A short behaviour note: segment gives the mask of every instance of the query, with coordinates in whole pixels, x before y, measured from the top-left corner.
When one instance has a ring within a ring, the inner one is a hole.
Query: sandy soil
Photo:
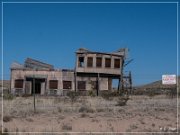
[[[99,132],[107,132],[111,133],[122,132],[172,132],[174,135],[180,128],[177,128],[177,99],[175,98],[171,99],[163,95],[159,96],[152,97],[140,96],[131,96],[127,103],[127,105],[123,106],[118,106],[117,103],[118,98],[114,98],[110,100],[103,99],[102,97],[79,97],[73,104],[70,99],[66,97],[36,97],[36,113],[34,113],[33,106],[33,97],[17,97],[12,100],[4,100],[3,105],[4,128],[9,132],[17,132],[17,134],[21,132],[50,132],[52,135],[52,132],[60,132],[64,134],[74,132],[92,132],[88,134]]]

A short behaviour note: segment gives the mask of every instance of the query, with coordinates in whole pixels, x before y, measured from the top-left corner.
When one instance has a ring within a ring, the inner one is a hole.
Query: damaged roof
[[[122,56],[126,57],[128,53],[128,48],[121,48],[116,51],[110,53],[102,52],[91,51],[85,48],[80,48],[75,52],[78,54],[84,54],[82,53],[89,54],[100,54],[111,55]]]
[[[24,67],[34,69],[45,69],[50,70],[54,69],[54,66],[40,61],[30,58],[28,58],[25,60]]]
[[[11,65],[11,69],[31,69],[35,70],[33,69],[40,70],[54,70],[54,66],[40,61],[30,58],[27,58],[24,63],[24,65],[22,64],[16,63],[18,62],[13,62]]]

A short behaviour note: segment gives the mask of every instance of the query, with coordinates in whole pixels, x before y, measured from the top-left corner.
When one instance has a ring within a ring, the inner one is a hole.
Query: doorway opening
[[[26,78],[26,82],[27,81],[31,82],[31,88],[28,89],[31,89],[31,94],[33,94],[34,93],[33,88],[35,87],[35,94],[41,94],[42,90],[43,87],[43,92],[45,88],[42,86],[45,82],[45,78],[35,78],[35,83],[34,85],[33,78]]]

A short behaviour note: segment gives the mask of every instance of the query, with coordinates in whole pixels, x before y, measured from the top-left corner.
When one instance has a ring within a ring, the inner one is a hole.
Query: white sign
[[[162,84],[176,84],[176,75],[162,75]]]

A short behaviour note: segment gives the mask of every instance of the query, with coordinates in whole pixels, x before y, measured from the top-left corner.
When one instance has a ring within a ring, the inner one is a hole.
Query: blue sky
[[[17,61],[22,64],[27,57],[31,57],[52,64],[57,68],[74,68],[75,60],[75,51],[81,47],[87,48],[94,51],[111,52],[123,47],[128,47],[130,50],[129,57],[135,60],[125,68],[126,71],[132,70],[133,82],[136,85],[144,84],[161,79],[162,74],[176,74],[177,66],[177,41],[177,7],[176,3],[162,4],[164,3],[154,4],[85,4],[20,4],[4,3],[4,34],[3,32],[4,39],[4,78],[9,80],[10,74],[10,66],[13,61]]]

